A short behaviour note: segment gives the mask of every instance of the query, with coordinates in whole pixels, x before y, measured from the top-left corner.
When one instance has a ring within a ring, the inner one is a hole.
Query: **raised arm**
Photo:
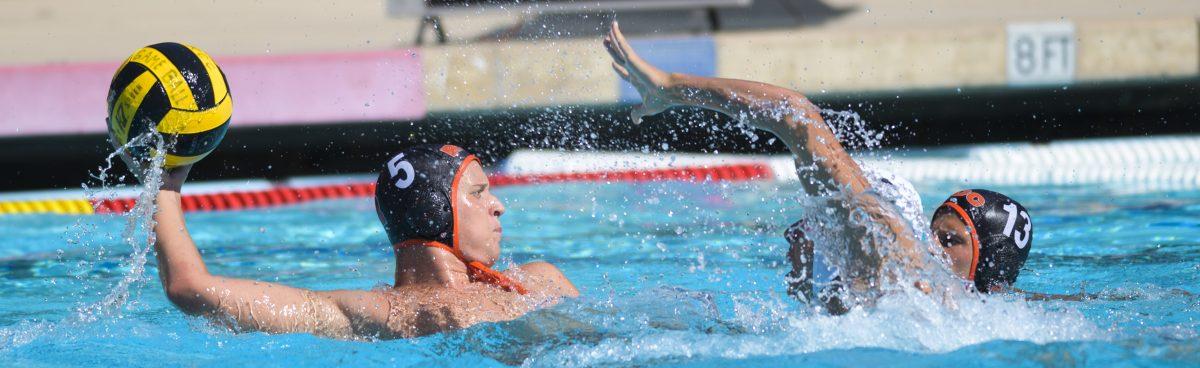
[[[215,276],[209,273],[187,229],[182,211],[180,189],[191,167],[185,166],[168,170],[164,173],[163,186],[157,194],[154,231],[156,236],[155,246],[161,282],[169,300],[186,313],[205,317],[241,330],[250,330],[274,333],[304,332],[343,338],[352,336],[351,323],[339,306],[339,300],[354,297],[336,292],[316,292],[272,283]]]
[[[756,128],[771,132],[785,143],[793,154],[798,172],[806,192],[811,195],[824,195],[836,190],[848,189],[854,193],[860,193],[870,188],[857,163],[852,159],[820,115],[820,110],[799,92],[763,83],[740,80],[702,77],[678,73],[667,73],[641,59],[628,43],[615,22],[604,42],[613,60],[613,68],[624,79],[634,85],[643,97],[644,103],[635,107],[632,113],[635,123],[645,116],[657,114],[675,106],[695,106],[717,111],[738,119]]]
[[[843,148],[833,132],[820,115],[820,111],[801,93],[777,86],[750,81],[703,77],[662,71],[639,57],[623,36],[615,21],[603,43],[614,61],[612,65],[617,74],[635,86],[644,102],[633,109],[632,118],[636,123],[644,116],[656,114],[677,106],[696,106],[724,113],[752,126],[773,133],[785,143],[793,155],[801,184],[809,196],[827,196],[840,219],[847,222],[838,236],[851,241],[849,249],[856,270],[845,270],[854,281],[869,285],[875,284],[872,279],[882,267],[880,256],[888,254],[900,257],[909,269],[922,267],[922,256],[911,231],[897,212],[884,204],[878,197],[868,192],[871,188],[860,167]],[[856,212],[855,218],[865,217],[870,221],[850,222],[852,210]],[[885,252],[884,247],[898,247],[899,252]]]

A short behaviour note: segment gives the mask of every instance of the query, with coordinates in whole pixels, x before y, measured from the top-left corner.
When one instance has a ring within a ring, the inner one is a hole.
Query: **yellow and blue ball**
[[[167,42],[144,47],[129,57],[113,76],[108,95],[108,131],[111,142],[117,147],[125,146],[131,139],[154,130],[163,135],[170,148],[166,150],[165,165],[168,168],[195,163],[209,154],[218,146],[228,128],[232,112],[232,99],[225,75],[209,55],[197,48],[179,43]],[[151,148],[131,147],[129,152],[135,159],[144,160],[154,152]]]

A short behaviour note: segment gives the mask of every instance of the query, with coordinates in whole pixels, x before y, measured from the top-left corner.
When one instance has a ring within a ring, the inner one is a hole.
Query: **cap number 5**
[[[411,185],[414,179],[415,174],[413,166],[408,161],[404,161],[404,154],[402,153],[396,156],[388,162],[388,169],[392,179],[397,179],[394,184],[401,189],[405,189]],[[398,179],[397,177],[402,170],[404,173],[403,178]]]

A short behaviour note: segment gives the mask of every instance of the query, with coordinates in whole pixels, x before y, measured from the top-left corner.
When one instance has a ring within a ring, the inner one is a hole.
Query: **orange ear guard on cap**
[[[961,206],[951,201],[943,202],[943,206],[950,208],[955,212],[960,219],[964,221],[971,235],[972,249],[972,259],[967,278],[974,281],[979,258],[980,248],[980,242],[978,234],[974,224],[972,220]]]
[[[527,294],[527,290],[519,283],[503,274],[494,270],[481,262],[475,261],[467,261],[460,251],[459,220],[456,197],[458,192],[458,185],[469,164],[473,162],[478,163],[478,159],[473,155],[468,155],[456,172],[451,185],[451,203],[453,222],[452,249],[448,249],[467,265],[472,281],[481,282],[499,287],[506,291],[515,291],[522,295]],[[456,155],[462,150],[455,146],[447,145],[441,150],[448,155]],[[454,149],[446,149],[450,146]]]
[[[974,245],[970,277],[979,292],[989,292],[998,287],[1002,289],[1015,283],[1016,279],[1028,256],[1032,245],[1033,224],[1026,209],[1013,199],[997,192],[983,189],[970,189],[955,193],[940,206],[938,211],[951,210],[963,220],[971,232]]]
[[[452,222],[452,247],[455,249],[461,249],[459,246],[459,220],[457,204],[457,196],[459,184],[463,175],[471,162],[479,163],[478,159],[473,155],[468,155],[459,166],[455,173],[450,186],[449,199],[451,208]],[[445,147],[456,147],[448,145],[443,147],[442,151],[450,154]],[[458,151],[453,151],[457,153]]]

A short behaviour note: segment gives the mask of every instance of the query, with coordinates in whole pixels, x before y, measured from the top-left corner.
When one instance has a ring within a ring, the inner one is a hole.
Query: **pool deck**
[[[610,72],[606,57],[594,38],[503,42],[471,40],[524,19],[524,14],[496,12],[450,16],[445,21],[453,41],[447,46],[413,46],[418,18],[389,16],[380,1],[347,1],[333,5],[317,1],[202,2],[73,0],[49,2],[0,1],[0,66],[116,64],[136,47],[165,40],[180,40],[202,47],[223,63],[245,57],[265,58],[281,73],[308,74],[302,67],[312,59],[347,59],[378,52],[410,52],[418,58],[421,66],[406,79],[389,78],[409,90],[424,91],[425,101],[402,113],[380,115],[375,104],[358,95],[391,93],[400,88],[365,87],[346,96],[331,92],[329,100],[349,98],[328,121],[407,120],[425,113],[530,108],[568,104],[601,105],[632,102],[637,97]],[[1050,2],[1025,0],[1001,2],[933,0],[902,2],[882,0],[828,0],[831,7],[847,9],[847,13],[815,26],[706,34],[668,34],[639,38],[640,48],[661,64],[691,73],[759,80],[791,87],[814,94],[1025,86],[1007,71],[1010,25],[1060,23],[1073,29],[1075,53],[1073,68],[1059,81],[1044,82],[1039,85],[1197,78],[1200,74],[1200,2],[1153,0],[1136,2],[1069,0]],[[312,79],[273,80],[280,90],[312,90]],[[259,118],[262,101],[239,113],[241,122],[252,124],[272,118]],[[27,96],[29,89],[13,85],[0,95]],[[241,87],[240,95],[269,93],[253,88]],[[278,103],[293,106],[302,102],[275,98]],[[322,66],[322,70],[346,74],[335,66]],[[287,111],[280,106],[265,106],[266,111]],[[0,135],[25,135],[7,130]]]
[[[412,17],[389,17],[382,1],[340,1],[333,7],[329,1],[302,0],[228,1],[200,2],[141,0],[118,1],[61,0],[49,2],[7,0],[0,4],[0,51],[0,65],[19,65],[66,62],[119,60],[128,55],[132,47],[168,40],[184,40],[204,47],[216,55],[257,55],[391,50],[400,47],[411,47],[420,20]],[[796,33],[833,32],[849,36],[862,35],[869,38],[880,32],[935,30],[953,34],[959,29],[1002,26],[1007,23],[1066,20],[1118,24],[1137,23],[1146,20],[1200,18],[1200,3],[1192,1],[1150,0],[1134,2],[1077,0],[1042,1],[1020,0],[1000,2],[976,0],[963,1],[943,0],[898,1],[884,0],[826,0],[834,8],[854,8],[851,12],[814,27],[787,31]],[[463,42],[515,22],[522,14],[489,13],[450,16],[446,20],[452,41]]]

